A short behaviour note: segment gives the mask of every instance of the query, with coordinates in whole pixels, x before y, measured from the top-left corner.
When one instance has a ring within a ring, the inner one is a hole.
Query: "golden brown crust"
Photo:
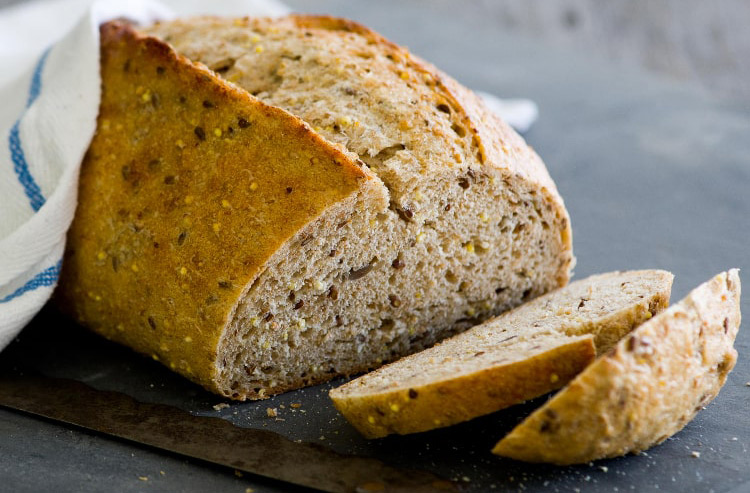
[[[623,340],[609,353],[597,360],[552,399],[531,415],[495,446],[493,453],[530,462],[549,462],[562,465],[579,463],[641,451],[661,442],[680,430],[706,405],[717,395],[736,361],[737,353],[733,345],[740,323],[740,281],[737,270],[731,270],[715,277],[692,291],[686,298],[644,324]]]
[[[128,345],[216,392],[216,346],[238,301],[272,255],[305,226],[334,205],[358,192],[372,175],[311,130],[304,122],[284,111],[261,102],[176,53],[158,39],[140,36],[126,25],[114,21],[101,27],[101,54],[102,96],[97,131],[82,165],[77,213],[69,234],[60,292],[61,303],[82,323],[109,338]]]
[[[379,438],[393,433],[402,434],[416,433],[455,424],[508,407],[559,388],[579,373],[595,359],[596,351],[592,335],[573,338],[565,343],[527,359],[506,364],[493,366],[474,373],[413,388],[370,394],[361,398],[348,398],[332,392],[331,396],[336,407],[357,429],[365,438]]]

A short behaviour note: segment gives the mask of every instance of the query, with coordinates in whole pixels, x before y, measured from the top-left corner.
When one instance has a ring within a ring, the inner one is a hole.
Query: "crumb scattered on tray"
[[[277,417],[278,415],[277,409],[275,408],[270,408],[270,407],[266,409],[266,412],[268,417]]]
[[[695,458],[699,458],[701,454],[697,451],[692,451],[691,454],[691,456]]]
[[[296,403],[291,403],[290,406],[295,409],[302,407],[302,403],[300,402],[294,402]]]
[[[146,476],[139,476],[138,479],[142,481],[148,481],[148,477]]]
[[[215,411],[219,411],[226,408],[230,407],[229,404],[225,403],[220,403],[215,405],[214,404],[213,408]]]
[[[357,491],[366,492],[376,492],[385,490],[385,484],[375,481],[371,481],[360,485],[357,487]]]
[[[243,473],[240,471],[236,469],[234,471],[235,476],[239,477],[239,478],[243,477]]]

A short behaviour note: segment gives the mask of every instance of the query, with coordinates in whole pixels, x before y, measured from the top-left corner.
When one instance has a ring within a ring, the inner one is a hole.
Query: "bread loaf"
[[[59,297],[80,322],[109,338],[135,348],[215,392],[235,399],[258,398],[368,369],[418,349],[567,283],[573,262],[569,219],[562,201],[540,158],[509,127],[490,114],[477,97],[431,66],[357,23],[324,17],[290,17],[274,20],[200,18],[157,25],[140,35],[124,24],[112,23],[102,27],[102,98],[98,129],[82,167],[78,211],[69,235]]]
[[[493,450],[495,454],[531,462],[549,462],[562,465],[579,463],[641,451],[661,442],[680,430],[716,396],[736,362],[737,353],[733,345],[741,320],[739,304],[741,287],[737,269],[720,274],[693,290],[687,297],[639,327],[615,346],[613,350],[588,367],[565,388],[511,431]]]
[[[673,277],[670,273],[655,270],[608,273],[589,277],[537,298],[423,351],[392,363],[332,390],[330,395],[337,409],[367,438],[377,438],[391,433],[406,434],[447,426],[508,407],[561,387],[593,361],[597,353],[604,353],[632,329],[667,307]]]

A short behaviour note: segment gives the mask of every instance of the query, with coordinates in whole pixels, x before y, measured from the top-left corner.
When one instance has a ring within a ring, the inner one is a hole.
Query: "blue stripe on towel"
[[[0,300],[0,303],[5,303],[20,296],[25,293],[36,289],[39,287],[55,285],[59,277],[62,263],[62,258],[54,265],[40,272],[22,286],[10,294]]]
[[[41,78],[44,65],[51,49],[51,47],[45,50],[38,61],[33,74],[29,90],[29,94],[26,106],[28,108],[36,100],[40,93],[41,89]]]
[[[11,158],[14,164],[13,168],[24,191],[30,202],[32,209],[36,212],[44,205],[45,199],[41,192],[41,190],[31,174],[25,156],[20,138],[20,134],[19,127],[22,116],[15,123],[11,129],[9,134],[8,141]],[[35,68],[30,85],[26,108],[30,107],[40,94],[41,90],[42,80],[41,82],[42,72],[50,49],[48,48],[41,56]]]
[[[33,210],[37,212],[46,201],[29,170],[21,144],[19,132],[20,119],[13,126],[9,135],[9,145],[13,167],[18,179],[21,184]]]

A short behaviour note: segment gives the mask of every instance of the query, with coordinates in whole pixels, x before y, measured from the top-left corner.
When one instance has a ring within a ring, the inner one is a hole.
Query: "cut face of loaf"
[[[367,438],[378,438],[392,433],[407,434],[451,425],[519,403],[561,387],[593,361],[597,353],[604,353],[635,327],[668,306],[673,275],[665,271],[649,270],[602,274],[583,279],[540,297],[417,354],[409,356],[356,379],[329,392],[337,409]]]
[[[148,354],[219,394],[238,399],[259,398],[342,375],[361,372],[418,349],[566,283],[573,261],[568,213],[541,161],[519,136],[488,112],[473,94],[420,60],[358,24],[330,18],[292,17],[275,20],[194,19],[157,25],[147,32],[172,43],[181,57],[157,39],[103,30],[102,52],[103,98],[98,131],[82,169],[78,215],[71,231],[61,291],[80,321],[93,329]],[[102,265],[118,266],[103,276]],[[190,61],[208,65],[215,74]]]
[[[741,287],[737,269],[720,274],[693,290],[687,297],[639,327],[615,346],[614,350],[598,359],[553,398],[527,418],[496,445],[493,452],[499,455],[531,462],[549,462],[562,465],[588,462],[644,450],[665,440],[680,430],[717,395],[738,357],[733,345],[741,320],[739,304]]]

